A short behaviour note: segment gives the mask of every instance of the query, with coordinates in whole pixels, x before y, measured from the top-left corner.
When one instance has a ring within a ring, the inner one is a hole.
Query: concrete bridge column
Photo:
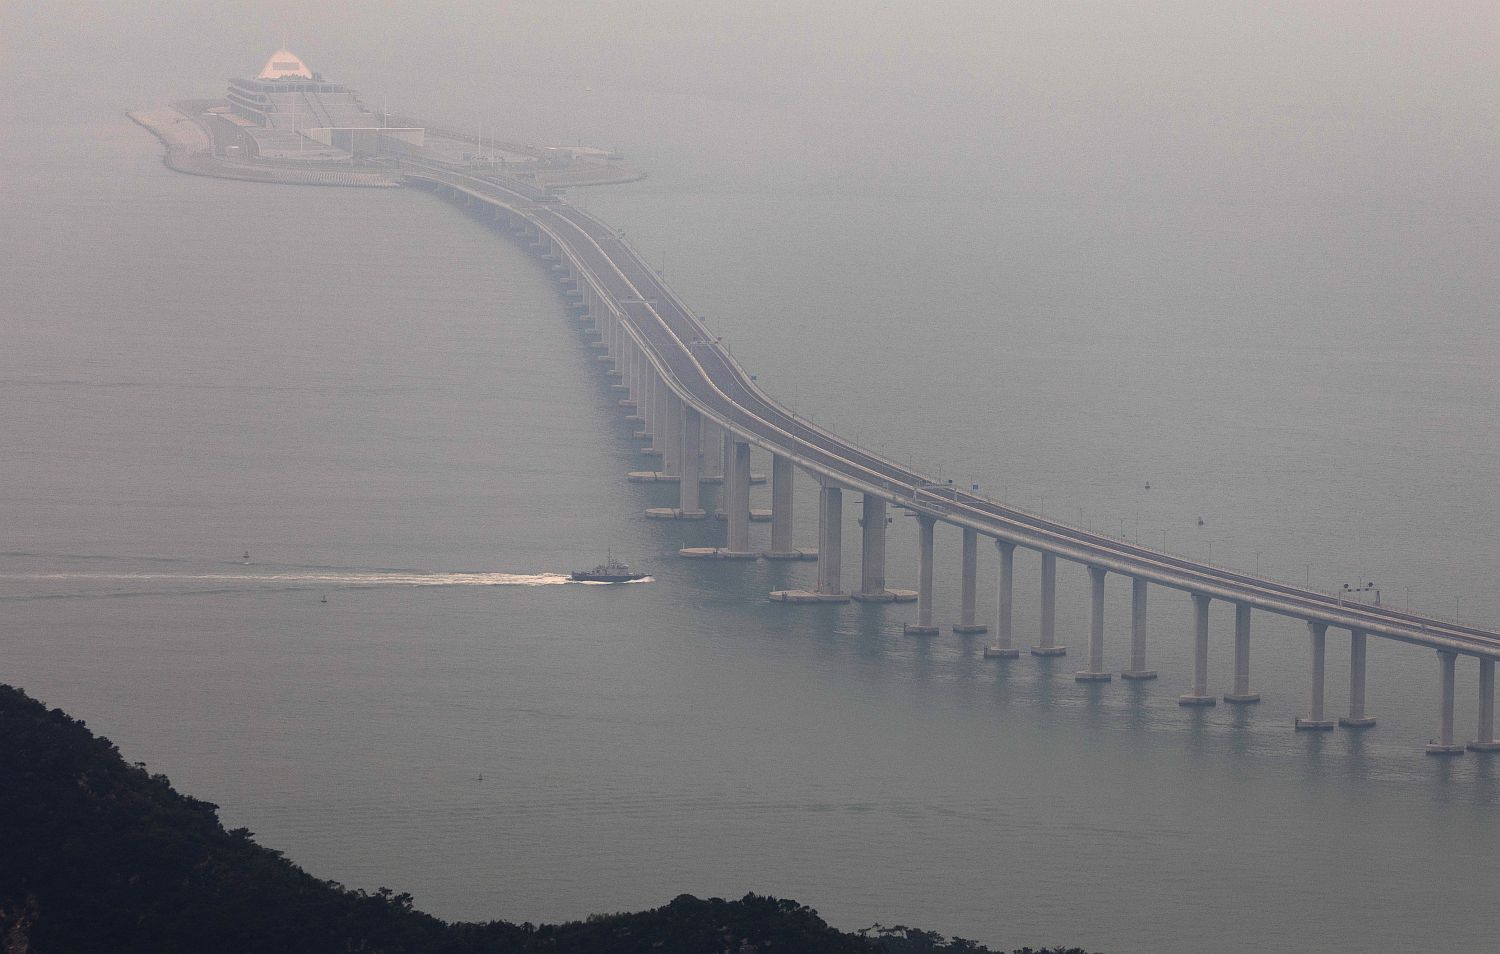
[[[1438,739],[1429,742],[1426,748],[1426,753],[1434,755],[1460,755],[1465,751],[1465,746],[1453,742],[1455,690],[1455,670],[1457,654],[1446,650],[1438,650],[1440,681],[1440,734]]]
[[[1035,656],[1060,656],[1066,654],[1066,648],[1056,645],[1055,626],[1056,612],[1056,555],[1044,551],[1042,555],[1041,584],[1040,639],[1038,645],[1032,647],[1031,654]]]
[[[791,590],[773,591],[769,597],[775,601],[795,603],[848,603],[851,596],[841,590],[843,488],[820,477],[816,585],[810,590]],[[775,533],[774,516],[784,504],[790,515],[793,465],[790,459],[773,454],[773,537]],[[812,554],[791,547],[789,519],[784,536],[777,546],[783,549],[765,554],[768,558],[791,559],[808,559]]]
[[[622,326],[616,318],[616,349],[613,354],[612,367],[606,374],[610,381],[609,391],[622,399],[628,398],[630,389],[629,382],[629,370],[632,346],[630,341]]]
[[[917,516],[919,539],[918,619],[915,624],[905,624],[904,631],[905,635],[935,635],[940,631],[933,623],[933,574],[935,518],[919,512]]]
[[[666,450],[674,421],[672,415],[671,404],[677,399],[659,376],[655,388],[655,399],[653,403],[653,419],[651,432],[653,437],[651,448],[652,453],[662,456],[663,462],[660,469],[665,473],[668,469]]]
[[[730,461],[730,467],[726,475],[728,492],[726,498],[727,549],[732,554],[759,555],[752,554],[749,547],[750,473],[750,447],[748,443],[737,440],[728,440],[727,444]]]
[[[987,632],[987,626],[976,622],[977,560],[977,530],[965,527],[962,531],[962,542],[960,622],[952,628],[955,634],[977,634]]]
[[[795,552],[792,542],[794,503],[794,470],[792,460],[781,455],[772,454],[772,511],[771,546],[765,556],[774,559],[795,558],[800,555]]]
[[[643,398],[642,355],[636,348],[632,347],[628,353],[628,370],[626,380],[628,391],[625,400],[629,402],[626,406],[631,410],[626,419],[640,421],[640,407]]]
[[[680,417],[679,457],[680,461],[679,500],[679,517],[685,519],[700,519],[706,515],[701,504],[701,490],[700,481],[702,464],[699,443],[702,427],[702,415],[696,408],[679,401]]]
[[[825,596],[842,595],[841,581],[842,514],[843,510],[842,487],[824,482],[820,488],[819,513],[819,531],[817,570],[817,593]]]
[[[1307,624],[1311,640],[1311,659],[1312,681],[1310,695],[1308,719],[1295,719],[1294,726],[1297,731],[1315,731],[1333,729],[1335,721],[1325,718],[1325,668],[1327,624],[1310,620]]]
[[[1248,604],[1235,603],[1234,680],[1233,691],[1224,697],[1225,701],[1234,704],[1248,704],[1261,702],[1260,694],[1251,692],[1249,672],[1250,660],[1250,636],[1251,608]]]
[[[701,438],[701,444],[703,459],[703,473],[705,477],[723,477],[723,433],[717,424],[705,416],[702,420],[703,428]]]
[[[662,454],[661,473],[671,475],[681,475],[683,471],[683,454],[682,439],[684,427],[684,403],[675,393],[663,388],[665,413],[663,417],[663,426],[656,432],[659,436],[655,443]]]
[[[893,595],[886,590],[886,535],[888,523],[888,503],[882,498],[867,493],[862,496],[861,533],[861,579],[859,591],[852,596],[855,600],[863,602],[891,602]]]
[[[1012,609],[1014,558],[1015,544],[1004,540],[996,539],[995,544],[999,555],[1000,563],[997,578],[997,599],[995,641],[993,645],[986,647],[984,654],[986,658],[1017,658],[1020,652],[1012,647]]]
[[[1148,680],[1157,678],[1157,671],[1146,669],[1146,646],[1148,581],[1140,578],[1132,578],[1131,656],[1130,667],[1121,673],[1122,679],[1135,680]]]
[[[1106,571],[1103,567],[1087,566],[1091,587],[1091,606],[1088,668],[1075,674],[1075,680],[1082,682],[1106,682],[1112,679],[1111,673],[1105,669],[1104,660],[1103,632],[1104,628],[1104,604]]]
[[[1212,706],[1216,704],[1216,697],[1207,693],[1209,613],[1211,599],[1208,595],[1193,593],[1192,595],[1194,623],[1194,680],[1192,692],[1179,697],[1179,704],[1186,706]]]
[[[1476,738],[1467,745],[1471,751],[1493,751],[1500,750],[1500,742],[1496,742],[1494,735],[1494,702],[1495,660],[1488,658],[1479,658],[1479,693],[1478,720]]]
[[[657,373],[648,363],[643,370],[641,395],[637,404],[637,415],[640,419],[638,429],[635,433],[636,438],[653,439],[652,429],[656,416]]]
[[[1351,630],[1350,659],[1349,703],[1349,715],[1339,719],[1339,725],[1349,728],[1367,728],[1375,725],[1375,718],[1367,717],[1365,709],[1365,688],[1367,635],[1363,630]]]

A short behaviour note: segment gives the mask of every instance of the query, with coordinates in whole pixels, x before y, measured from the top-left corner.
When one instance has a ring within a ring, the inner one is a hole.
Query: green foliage
[[[561,925],[448,924],[414,909],[411,895],[382,888],[372,894],[314,878],[273,850],[260,847],[246,828],[223,829],[215,805],[177,793],[164,776],[124,762],[114,745],[57,709],[49,710],[16,688],[0,685],[0,954],[104,954],[219,952],[423,954],[557,954],[711,952],[851,952],[984,954],[982,945],[903,927],[870,929],[849,935],[829,927],[812,909],[791,900],[749,894],[736,901],[680,896],[664,906],[640,913],[598,915]],[[1016,954],[1084,954],[1060,949]]]

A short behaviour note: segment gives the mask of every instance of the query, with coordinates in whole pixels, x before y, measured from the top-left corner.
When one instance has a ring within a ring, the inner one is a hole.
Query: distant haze
[[[984,187],[1016,192],[1091,191],[1233,200],[1252,190],[1267,203],[1332,193],[1356,202],[1463,191],[1469,200],[1493,201],[1500,136],[1500,9],[1491,3],[1262,3],[1182,2],[1087,4],[1040,2],[868,3],[617,2],[613,3],[315,3],[193,2],[72,4],[11,1],[4,14],[5,111],[29,112],[80,95],[126,107],[153,96],[220,93],[222,78],[251,70],[283,40],[318,70],[401,108],[468,122],[501,124],[511,134],[551,141],[586,135],[635,152],[671,141],[690,151],[695,138],[761,151],[768,140],[823,173],[856,165],[871,175],[932,178],[989,166]]]

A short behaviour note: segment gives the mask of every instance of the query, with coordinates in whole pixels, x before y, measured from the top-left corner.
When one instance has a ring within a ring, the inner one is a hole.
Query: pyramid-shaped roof
[[[271,80],[292,77],[310,79],[314,78],[312,71],[297,56],[283,47],[271,56],[258,76],[261,80]]]

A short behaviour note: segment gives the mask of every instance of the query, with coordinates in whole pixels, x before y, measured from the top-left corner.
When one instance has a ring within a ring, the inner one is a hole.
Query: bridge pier
[[[797,559],[802,556],[792,546],[794,501],[794,469],[791,459],[773,453],[772,458],[771,491],[772,495],[771,546],[764,556],[770,559]]]
[[[638,423],[642,420],[642,407],[644,403],[643,386],[643,372],[642,367],[644,359],[640,351],[632,348],[630,352],[629,368],[626,380],[629,391],[625,400],[620,403],[629,409],[630,413],[626,415],[626,421]]]
[[[1224,696],[1225,701],[1234,704],[1249,704],[1261,702],[1261,695],[1250,691],[1250,637],[1251,607],[1244,603],[1235,603],[1234,681],[1232,692]]]
[[[1140,578],[1132,578],[1131,652],[1129,668],[1121,673],[1122,679],[1141,681],[1157,678],[1157,672],[1146,668],[1147,597],[1148,589],[1148,582]]]
[[[687,519],[699,519],[705,514],[701,504],[701,475],[702,459],[699,445],[702,429],[702,415],[697,409],[684,403],[680,403],[680,414],[681,420],[678,452],[680,460],[679,502],[680,516]]]
[[[1056,645],[1055,625],[1056,615],[1056,555],[1045,551],[1042,554],[1041,581],[1040,635],[1039,643],[1031,648],[1031,655],[1041,657],[1066,655],[1066,648]]]
[[[1476,738],[1468,744],[1468,750],[1483,752],[1500,750],[1500,743],[1494,739],[1494,704],[1495,660],[1481,656],[1479,660],[1479,692],[1477,729]]]
[[[658,377],[655,369],[648,365],[644,370],[642,382],[642,397],[638,402],[637,413],[640,419],[640,427],[634,434],[638,439],[653,440],[653,427],[657,417],[657,385]],[[642,453],[649,453],[648,449],[643,449]]]
[[[640,452],[646,455],[663,457],[660,469],[663,473],[677,473],[671,466],[669,447],[675,442],[672,404],[679,400],[668,387],[661,377],[657,376],[653,383],[654,397],[652,403],[652,416],[650,432],[652,444]]]
[[[1350,654],[1349,715],[1339,719],[1339,725],[1348,728],[1367,728],[1375,725],[1376,720],[1366,715],[1365,702],[1367,633],[1354,628],[1351,632]]]
[[[726,513],[728,551],[754,557],[749,548],[750,486],[750,444],[735,439],[731,444],[731,468],[727,477],[729,485]]]
[[[730,496],[729,491],[733,476],[734,450],[735,437],[727,430],[722,433],[721,442],[721,472],[723,476],[719,504],[719,509],[727,514]]]
[[[1440,733],[1438,738],[1429,742],[1424,750],[1431,755],[1462,755],[1465,751],[1465,745],[1454,743],[1455,670],[1457,654],[1452,651],[1438,650],[1440,682]]]
[[[977,572],[977,531],[965,526],[962,530],[962,544],[960,618],[959,623],[952,627],[954,634],[979,634],[987,632],[988,626],[976,622]]]
[[[843,508],[842,487],[824,482],[820,488],[819,536],[817,566],[817,591],[820,595],[838,597],[842,603],[849,598],[841,590],[842,519]]]
[[[867,493],[862,495],[861,534],[861,581],[859,591],[853,595],[854,599],[864,602],[886,602],[885,574],[887,502],[883,499]]]
[[[1295,719],[1294,726],[1296,731],[1312,731],[1331,730],[1335,725],[1335,720],[1325,719],[1325,684],[1326,638],[1327,624],[1309,620],[1307,624],[1310,633],[1312,682],[1310,694],[1308,719]]]
[[[702,519],[707,515],[701,505],[701,456],[698,445],[701,429],[701,414],[697,409],[674,397],[669,405],[676,409],[677,456],[681,475],[677,477],[679,504],[677,508],[651,508],[646,511],[646,516],[657,519]],[[653,475],[659,480],[668,477],[664,472]],[[663,471],[669,470],[670,464],[664,459]]]
[[[606,374],[610,379],[610,391],[625,398],[630,394],[629,374],[632,346],[621,321],[615,317],[617,348],[614,357],[613,368]]]
[[[1088,668],[1075,673],[1075,680],[1082,682],[1104,682],[1111,681],[1112,675],[1104,666],[1103,632],[1104,628],[1104,606],[1106,571],[1103,567],[1089,565],[1087,568],[1090,580],[1091,596],[1090,628],[1088,658]]]
[[[890,523],[887,500],[868,493],[862,495],[861,532],[861,580],[859,590],[851,596],[858,602],[877,603],[909,602],[917,597],[915,592],[903,590],[891,590],[886,587],[887,530]]]
[[[918,617],[915,624],[907,623],[902,631],[907,635],[937,635],[940,629],[933,623],[933,575],[935,518],[918,512],[917,516],[919,539]]]
[[[997,577],[997,593],[995,639],[993,644],[984,649],[985,658],[998,658],[1013,659],[1019,657],[1019,650],[1012,647],[1012,604],[1015,543],[997,538],[995,542],[1000,561]]]
[[[1217,698],[1207,692],[1209,613],[1211,599],[1208,595],[1193,593],[1192,595],[1194,623],[1194,679],[1192,691],[1179,697],[1179,704],[1185,706],[1215,706]]]
[[[701,445],[703,458],[703,475],[708,478],[723,478],[723,432],[713,420],[703,416],[702,425]]]
[[[774,601],[794,603],[848,603],[851,596],[841,590],[842,515],[843,509],[842,488],[820,477],[817,564],[816,584],[813,590],[791,590],[773,591],[769,596]],[[773,499],[776,491],[778,474],[785,472],[783,483],[788,514],[790,509],[792,461],[773,455]],[[810,555],[790,547],[790,530],[788,526],[784,543],[786,549],[776,553],[767,553],[768,557],[787,559],[806,559]],[[773,502],[773,534],[774,530],[774,506]]]
[[[749,550],[749,537],[750,445],[726,433],[725,452],[729,459],[724,482],[724,497],[727,545],[722,548],[685,548],[678,551],[684,557],[748,560],[758,559],[760,553]]]
[[[682,441],[685,403],[674,393],[663,387],[664,401],[663,426],[656,432],[659,436],[656,445],[662,451],[662,461],[661,472],[665,475],[681,475],[683,465]]]

